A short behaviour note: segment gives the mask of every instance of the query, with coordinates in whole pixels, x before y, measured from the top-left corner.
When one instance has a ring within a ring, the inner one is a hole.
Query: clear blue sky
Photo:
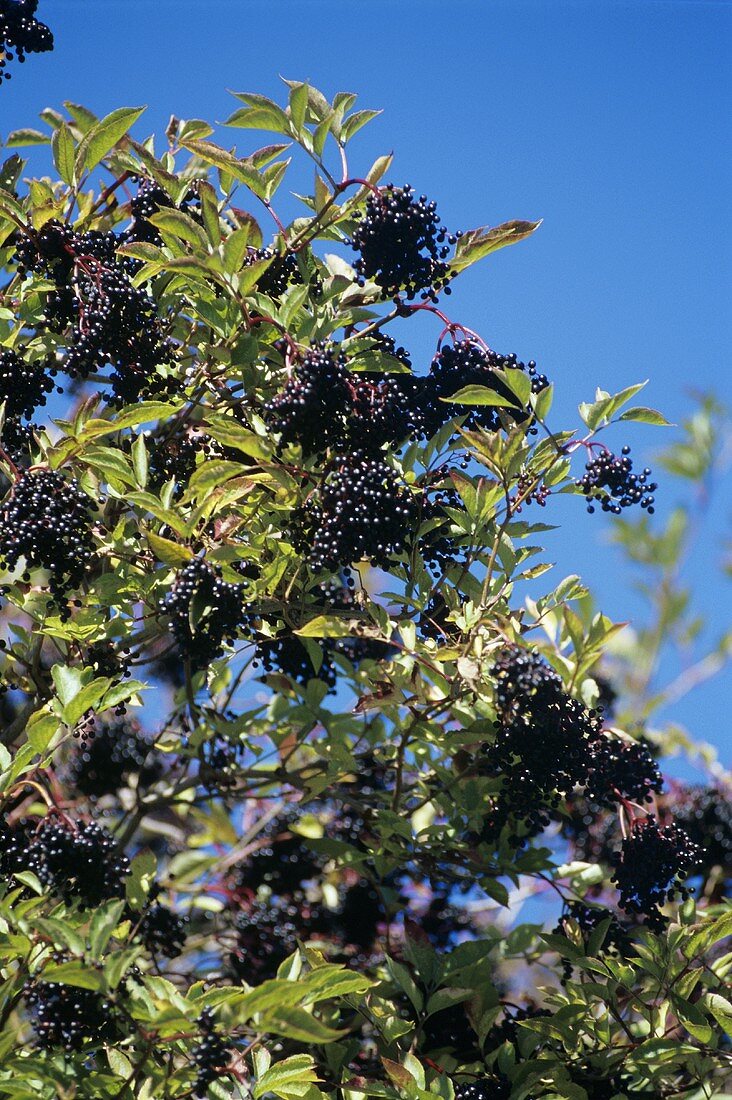
[[[170,114],[222,120],[234,108],[225,88],[282,96],[278,75],[309,80],[328,92],[358,91],[362,105],[385,110],[354,144],[354,157],[364,169],[379,152],[395,150],[393,178],[437,198],[440,215],[452,230],[520,217],[545,220],[531,241],[502,252],[466,276],[449,301],[449,313],[481,332],[494,347],[534,359],[557,384],[557,425],[572,423],[577,402],[591,397],[597,384],[612,391],[650,376],[644,399],[678,423],[687,412],[690,386],[730,396],[732,230],[728,212],[732,167],[728,128],[732,105],[729,75],[732,20],[731,4],[689,0],[492,1],[483,0],[41,0],[39,14],[56,32],[56,53],[30,59],[0,91],[0,133],[33,122],[41,108],[70,99],[102,113],[121,105],[149,104],[141,130],[162,132]],[[579,501],[562,510],[572,527],[551,550],[563,573],[580,572],[597,591],[606,613],[625,620],[638,608],[600,518],[586,516]],[[700,589],[700,606],[712,627],[723,628],[725,595],[708,578],[721,553],[725,510],[721,497],[700,536],[688,579]],[[696,734],[722,746],[725,735],[724,685],[718,680],[678,707],[676,716]],[[610,445],[630,442],[642,465],[652,460],[660,430],[631,427],[607,438]],[[426,324],[408,345],[427,362],[435,333]],[[224,140],[246,150],[259,135],[226,130]],[[657,519],[662,520],[675,501],[661,490]]]

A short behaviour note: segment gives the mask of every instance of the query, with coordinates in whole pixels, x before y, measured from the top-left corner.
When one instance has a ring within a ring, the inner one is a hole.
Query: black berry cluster
[[[660,793],[663,788],[663,780],[657,762],[644,742],[631,742],[603,735],[592,743],[590,768],[585,793],[600,805],[610,806],[624,799],[638,802],[651,801],[652,792]]]
[[[61,1048],[67,1051],[78,1051],[88,1044],[96,1045],[116,1039],[120,1031],[113,1004],[96,991],[52,982],[34,981],[26,988],[25,999],[31,1014],[33,1030],[40,1045],[46,1049]]]
[[[403,553],[412,533],[417,515],[416,498],[402,485],[396,472],[382,459],[361,451],[335,455],[326,472],[317,502],[300,517],[302,536],[301,541],[308,549],[312,568],[334,572],[366,558],[377,567],[387,568]]]
[[[615,869],[612,879],[620,893],[619,906],[628,912],[647,915],[650,924],[657,924],[660,920],[659,907],[678,896],[688,897],[688,889],[681,884],[699,864],[700,851],[684,831],[673,825],[661,828],[653,814],[645,818],[634,821],[629,834],[623,841],[620,852],[614,857]]]
[[[519,1027],[523,1021],[549,1017],[550,1011],[531,1006],[525,1008],[517,1008],[510,1012],[505,1012],[502,1020],[491,1028],[487,1035],[484,1043],[486,1050],[492,1050],[506,1042],[516,1045],[520,1034],[527,1035],[528,1031]]]
[[[162,773],[162,759],[153,750],[149,739],[143,732],[138,721],[122,718],[110,721],[95,717],[85,739],[81,739],[68,765],[67,780],[70,788],[89,798],[96,799],[109,794],[116,794],[134,775],[138,788],[144,788],[157,780]]]
[[[10,825],[4,818],[0,818],[0,876],[5,881],[19,871],[27,870],[27,859],[28,837],[23,827],[18,824]]]
[[[227,1073],[227,1068],[232,1057],[233,1049],[216,1030],[211,1010],[206,1008],[197,1021],[202,1037],[200,1042],[193,1047],[191,1055],[197,1074],[194,1086],[194,1094],[199,1097],[209,1096],[209,1085],[216,1080]]]
[[[53,50],[54,44],[53,34],[46,25],[35,18],[38,6],[38,0],[0,0],[0,83],[11,78],[11,74],[5,72],[7,63],[16,59],[20,63],[24,62],[27,54],[47,52]]]
[[[588,512],[593,513],[597,504],[602,511],[618,515],[626,508],[638,504],[651,515],[654,511],[654,493],[658,488],[657,483],[647,480],[651,475],[651,468],[645,468],[640,474],[634,473],[632,460],[629,456],[631,447],[623,446],[620,458],[604,447],[598,455],[586,464],[584,476],[575,483],[586,498]]]
[[[130,404],[148,395],[169,392],[178,385],[172,377],[164,377],[157,368],[172,363],[173,351],[170,341],[165,338],[155,302],[143,288],[135,287],[130,278],[130,264],[116,255],[118,241],[114,233],[77,233],[68,225],[51,220],[36,234],[21,238],[16,249],[19,269],[39,273],[52,279],[56,286],[46,302],[46,321],[53,330],[65,334],[66,355],[63,368],[70,377],[84,379],[110,365],[113,369],[110,377],[114,404]]]
[[[203,669],[223,653],[224,643],[232,644],[244,619],[244,585],[232,584],[222,580],[220,570],[197,558],[193,560],[179,572],[171,590],[160,602],[161,611],[170,618],[172,632],[182,655],[190,660],[193,669]]]
[[[315,877],[322,868],[322,862],[305,844],[302,837],[289,829],[290,821],[286,818],[273,820],[263,831],[259,839],[261,845],[235,866],[228,879],[228,888],[234,896],[243,899],[254,894],[263,886],[267,886],[276,895],[288,895],[300,889],[304,882]]]
[[[523,423],[531,416],[528,410],[520,406],[519,400],[496,372],[512,369],[522,371],[530,377],[533,392],[538,393],[549,385],[546,376],[539,374],[533,361],[523,364],[515,354],[501,355],[469,339],[443,345],[433,361],[425,384],[423,416],[428,436],[432,435],[451,419],[463,416],[465,427],[496,431],[502,427],[507,417],[517,423]],[[499,397],[510,402],[510,406],[481,406],[471,407],[451,403],[446,400],[468,386],[481,386],[493,392]]]
[[[313,640],[319,651],[319,667],[315,667],[309,651],[300,638],[284,625],[278,631],[276,616],[251,616],[251,635],[256,644],[256,664],[260,664],[267,673],[279,672],[304,685],[314,677],[326,684],[331,692],[335,690],[338,670],[334,658],[340,654],[357,667],[366,659],[378,661],[387,659],[392,651],[388,643],[376,639],[354,635],[341,638],[326,638]],[[312,592],[319,604],[309,606],[309,610],[328,615],[355,610],[356,602],[352,589],[341,583],[317,585]],[[261,630],[262,621],[275,628],[274,635],[265,635]]]
[[[281,444],[299,443],[307,456],[322,454],[328,449],[341,446],[377,452],[387,445],[397,446],[424,433],[420,403],[421,381],[410,374],[393,374],[350,371],[345,356],[326,346],[311,348],[281,392],[265,406],[265,415],[272,430],[279,435]]]
[[[186,941],[187,923],[186,919],[164,905],[156,902],[149,906],[141,917],[133,914],[132,918],[136,928],[136,933],[142,941],[145,947],[155,959],[160,957],[175,958],[181,954]]]
[[[464,1084],[455,1088],[455,1100],[508,1100],[511,1094],[511,1085],[509,1080],[501,1073],[488,1076],[476,1081]]]
[[[512,839],[517,845],[549,824],[548,810],[558,808],[561,795],[568,796],[577,785],[586,784],[592,757],[592,746],[600,736],[602,725],[601,717],[564,692],[560,677],[539,656],[512,645],[499,655],[491,671],[496,684],[496,707],[497,713],[495,741],[484,750],[487,772],[502,777],[502,791],[486,821],[487,836],[496,834],[512,818],[521,820],[526,832],[514,832]]]
[[[723,785],[708,787],[701,785],[686,785],[675,783],[662,801],[663,814],[672,815],[675,821],[687,834],[700,850],[701,869],[709,875],[716,869],[721,870],[724,879],[732,877],[732,791]]]
[[[608,922],[603,941],[598,951],[604,954],[621,958],[627,958],[632,946],[632,940],[630,928],[622,924],[611,910],[598,905],[588,905],[583,902],[568,902],[553,934],[567,935],[566,921],[570,919],[576,924],[586,944],[593,932],[606,921]],[[563,964],[565,982],[570,978],[573,970],[570,958],[565,958]]]
[[[107,830],[92,822],[71,822],[67,820],[46,818],[31,837],[28,848],[28,866],[50,892],[62,898],[68,904],[75,900],[83,907],[97,907],[101,902],[123,896],[129,867],[128,859],[118,852],[113,838]]]
[[[368,196],[365,210],[349,243],[360,254],[354,265],[361,285],[367,280],[375,282],[387,296],[394,297],[402,293],[411,301],[419,292],[426,299],[437,300],[437,292],[446,286],[450,278],[449,266],[445,261],[458,236],[449,235],[439,221],[435,202],[428,202],[425,196],[416,199],[411,186],[397,187],[391,184]]]
[[[130,202],[130,211],[133,220],[131,225],[121,237],[123,243],[134,243],[141,242],[162,245],[163,240],[156,226],[148,220],[155,214],[165,209],[177,209],[200,222],[201,218],[199,209],[200,201],[198,194],[194,188],[190,188],[177,206],[162,186],[148,176],[137,177],[137,192]]]
[[[263,260],[272,260],[268,268],[259,276],[256,286],[258,291],[272,298],[279,298],[286,290],[289,284],[302,283],[302,278],[297,261],[297,256],[291,252],[279,253],[269,248],[265,247],[249,250],[244,262],[245,267]]]
[[[62,605],[67,592],[80,586],[95,556],[91,514],[92,502],[74,479],[67,480],[59,470],[34,469],[24,473],[14,485],[2,508],[0,516],[0,557],[8,569],[14,569],[23,558],[26,567],[25,580],[30,581],[30,570],[41,568],[49,571],[48,587],[54,601]],[[69,617],[68,607],[62,606],[61,617]]]
[[[3,426],[3,438],[6,443],[11,442],[10,452],[17,451],[18,442],[14,448],[11,441],[29,438],[33,426],[27,423],[37,409],[45,405],[49,394],[55,390],[54,378],[56,374],[55,360],[49,357],[29,361],[11,349],[3,349],[0,353],[0,403],[5,405],[5,422]]]
[[[469,1020],[463,1003],[459,1003],[433,1013],[422,1023],[421,1047],[429,1052],[448,1051],[461,1061],[473,1061],[480,1057],[478,1038]]]

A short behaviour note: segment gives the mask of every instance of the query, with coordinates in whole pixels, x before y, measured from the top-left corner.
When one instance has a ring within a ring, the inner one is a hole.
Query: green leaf
[[[59,663],[52,665],[51,674],[57,695],[63,707],[67,707],[81,690],[83,673],[81,669]]]
[[[304,124],[308,101],[308,88],[306,84],[295,84],[290,88],[289,99],[289,107],[291,120],[296,132],[300,133]]]
[[[269,1092],[285,1097],[296,1096],[303,1096],[307,1090],[308,1084],[319,1081],[313,1058],[309,1055],[302,1053],[293,1055],[278,1062],[266,1071],[256,1083],[253,1092],[255,1100]]]
[[[34,146],[41,145],[48,145],[51,139],[47,133],[33,129],[27,128],[23,128],[11,132],[8,136],[5,142],[5,148]]]
[[[67,125],[63,124],[53,133],[52,144],[54,162],[61,178],[71,187],[75,182],[75,163],[76,149],[72,133]]]
[[[466,232],[457,243],[454,257],[450,263],[450,267],[453,272],[459,272],[488,255],[502,248],[522,241],[535,232],[541,224],[541,220],[536,222],[513,220],[492,228],[484,227]]]
[[[261,1029],[299,1042],[320,1044],[334,1042],[348,1033],[346,1029],[335,1029],[327,1026],[303,1008],[282,1006],[268,1013],[263,1013],[260,1025]]]
[[[172,209],[162,209],[147,219],[163,233],[167,233],[190,244],[196,248],[201,250],[204,256],[209,252],[209,239],[204,229],[183,211]]]
[[[112,112],[103,119],[95,123],[87,133],[80,144],[77,153],[75,165],[75,175],[79,178],[84,170],[89,171],[96,167],[100,162],[135,123],[146,109],[144,106],[137,108],[121,108]]]
[[[469,385],[461,389],[454,395],[446,398],[442,397],[438,399],[445,403],[461,404],[471,406],[491,406],[517,408],[517,402],[500,394],[488,387],[479,385]]]
[[[89,943],[92,954],[95,959],[101,958],[106,949],[113,932],[120,922],[125,906],[125,901],[115,901],[104,905],[95,912],[92,918],[89,934]]]
[[[96,970],[86,967],[81,962],[64,962],[57,964],[52,964],[45,967],[43,971],[43,981],[58,983],[91,990],[99,990],[103,984],[102,977]]]
[[[167,539],[148,531],[145,535],[147,541],[157,558],[166,564],[177,565],[184,565],[194,557],[193,551],[187,547]]]
[[[236,157],[235,155],[208,141],[187,139],[183,144],[188,150],[250,188],[257,197],[263,198],[266,188],[260,172],[249,163]]]
[[[141,432],[134,441],[131,448],[132,463],[137,486],[141,489],[145,489],[147,484],[148,472],[148,461],[144,435]]]
[[[658,411],[648,407],[638,406],[622,412],[618,419],[622,421],[631,421],[651,424],[657,426],[672,426],[668,420]]]
[[[701,999],[708,1010],[714,1017],[727,1034],[732,1034],[732,1003],[720,994],[714,993],[708,993]]]
[[[157,857],[149,850],[144,850],[135,856],[130,865],[130,871],[125,884],[127,900],[132,908],[136,910],[142,909],[148,897],[157,873]]]

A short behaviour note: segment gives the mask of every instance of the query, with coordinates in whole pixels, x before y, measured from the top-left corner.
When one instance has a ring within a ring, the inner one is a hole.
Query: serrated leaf
[[[86,967],[80,962],[63,962],[58,964],[52,964],[45,967],[43,971],[43,981],[58,983],[91,990],[99,990],[103,984],[101,975],[96,971]]]
[[[157,558],[166,564],[177,565],[184,565],[194,557],[193,551],[189,548],[148,531],[145,535],[147,541]]]
[[[126,898],[133,909],[138,910],[142,909],[148,897],[157,873],[157,859],[151,851],[145,850],[136,855],[131,861],[129,874],[125,884]]]
[[[284,1097],[304,1095],[308,1084],[319,1081],[313,1058],[309,1055],[303,1053],[293,1055],[276,1063],[264,1072],[256,1083],[252,1094],[256,1100],[267,1092],[271,1092]]]
[[[54,162],[61,178],[71,187],[75,182],[75,173],[74,169],[75,163],[76,149],[72,133],[67,125],[63,124],[53,133],[52,144]]]

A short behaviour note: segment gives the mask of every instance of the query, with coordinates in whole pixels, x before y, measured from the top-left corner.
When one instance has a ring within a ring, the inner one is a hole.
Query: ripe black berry
[[[114,794],[134,776],[140,789],[153,783],[162,773],[162,759],[153,751],[149,738],[144,735],[137,721],[126,719],[110,721],[94,718],[85,738],[81,740],[68,765],[67,781],[70,788],[90,798],[98,798],[108,794]]]
[[[197,1021],[202,1034],[202,1040],[193,1047],[191,1054],[193,1063],[197,1070],[194,1092],[197,1097],[204,1097],[210,1094],[207,1086],[227,1072],[227,1068],[232,1056],[233,1050],[216,1031],[211,1010],[206,1008]]]
[[[79,587],[94,557],[94,543],[91,530],[91,501],[74,480],[67,480],[59,470],[37,469],[26,472],[13,487],[0,516],[0,557],[8,569],[14,569],[23,558],[27,571],[43,567],[50,572],[48,587],[54,600],[60,604],[69,590]],[[67,608],[62,608],[62,618],[70,614]]]
[[[185,945],[186,937],[187,920],[166,906],[158,903],[149,906],[141,918],[133,916],[136,926],[136,933],[154,958],[162,956],[172,959],[180,955]]]
[[[662,829],[653,815],[633,823],[629,836],[623,840],[620,853],[615,856],[615,871],[612,879],[620,893],[619,906],[628,912],[648,915],[652,924],[659,919],[658,907],[677,896],[688,897],[688,890],[681,884],[699,863],[699,850],[684,831],[672,824]]]
[[[587,796],[602,805],[611,806],[622,798],[637,802],[650,801],[653,792],[660,793],[663,787],[663,780],[656,761],[646,745],[641,742],[629,742],[604,735],[593,741],[590,750],[590,770],[587,786]]]
[[[38,5],[38,0],[0,0],[0,83],[12,77],[5,70],[7,63],[15,58],[20,63],[24,62],[27,54],[53,51],[54,42],[53,35],[48,26],[34,18]]]
[[[502,1074],[494,1074],[477,1081],[465,1084],[455,1088],[455,1100],[507,1100],[511,1093],[511,1085],[508,1079]]]
[[[444,345],[432,362],[425,386],[423,415],[427,433],[431,435],[450,420],[461,416],[465,418],[464,427],[496,431],[502,427],[507,417],[519,424],[529,419],[529,410],[521,408],[519,400],[495,371],[521,370],[531,378],[532,392],[538,393],[548,385],[546,377],[537,373],[536,364],[532,361],[524,365],[515,354],[502,355],[468,339]],[[444,400],[453,396],[467,386],[481,386],[512,403],[507,407],[480,406],[476,407],[454,404]]]
[[[250,249],[244,263],[245,267],[262,260],[271,260],[269,267],[259,276],[256,286],[258,291],[273,298],[279,298],[285,291],[290,284],[303,282],[295,254],[287,252],[283,254],[276,253],[272,249],[266,248]]]
[[[59,896],[68,904],[75,900],[83,907],[96,907],[103,901],[123,896],[125,879],[129,870],[129,863],[126,857],[118,852],[113,837],[103,828],[93,822],[78,823],[47,818],[30,838],[28,851],[30,868],[49,891]]]
[[[163,187],[150,177],[142,176],[137,179],[138,188],[137,193],[130,201],[130,211],[133,218],[132,225],[121,237],[124,243],[144,242],[158,245],[162,244],[163,240],[157,228],[148,220],[155,214],[164,209],[177,209],[187,214],[195,220],[201,222],[201,216],[197,206],[201,204],[196,189],[190,188],[177,207]]]
[[[194,559],[178,573],[171,591],[160,602],[161,611],[170,618],[172,631],[181,653],[190,660],[194,669],[203,669],[222,653],[225,641],[232,645],[244,617],[244,586],[225,582],[221,578],[221,570],[209,566],[203,559]]]
[[[319,454],[343,440],[346,432],[346,423],[352,403],[353,387],[344,356],[323,347],[311,349],[280,393],[265,406],[265,416],[273,432],[279,435],[281,445],[295,442],[301,445],[306,455]]]
[[[403,552],[413,528],[417,511],[414,496],[401,484],[395,471],[381,459],[359,451],[335,456],[326,474],[317,501],[300,517],[303,531],[300,541],[306,545],[310,541],[310,561],[313,568],[334,572],[366,558],[375,566],[386,568]],[[312,529],[308,539],[306,524]]]
[[[41,1046],[50,1049],[60,1047],[68,1051],[77,1051],[87,1044],[99,1044],[115,1039],[119,1033],[119,1028],[112,1004],[97,992],[82,988],[50,982],[35,981],[28,985],[25,996],[26,1002],[31,1012],[33,1030]]]
[[[662,802],[663,813],[670,814],[700,850],[700,867],[706,874],[720,868],[724,877],[732,877],[732,791],[723,785],[712,787],[674,783]]]
[[[397,187],[391,184],[376,193],[371,193],[366,203],[366,209],[353,234],[350,244],[360,254],[354,266],[362,286],[368,279],[380,286],[386,296],[393,297],[403,292],[408,300],[422,292],[422,297],[437,301],[437,292],[447,284],[450,278],[449,268],[445,260],[457,237],[449,236],[439,221],[435,204],[423,196],[416,200],[411,186]]]
[[[593,513],[598,503],[603,511],[618,515],[625,508],[638,504],[650,514],[654,512],[654,493],[658,487],[656,483],[647,481],[652,472],[648,467],[639,474],[633,472],[633,463],[629,456],[630,447],[624,446],[620,458],[605,448],[586,464],[586,473],[575,484],[582,490],[588,505],[587,511]]]
[[[4,403],[6,420],[30,419],[38,408],[46,405],[47,395],[54,391],[55,385],[52,379],[56,372],[53,360],[49,358],[30,360],[23,357],[12,349],[3,349],[0,353],[0,403]]]

